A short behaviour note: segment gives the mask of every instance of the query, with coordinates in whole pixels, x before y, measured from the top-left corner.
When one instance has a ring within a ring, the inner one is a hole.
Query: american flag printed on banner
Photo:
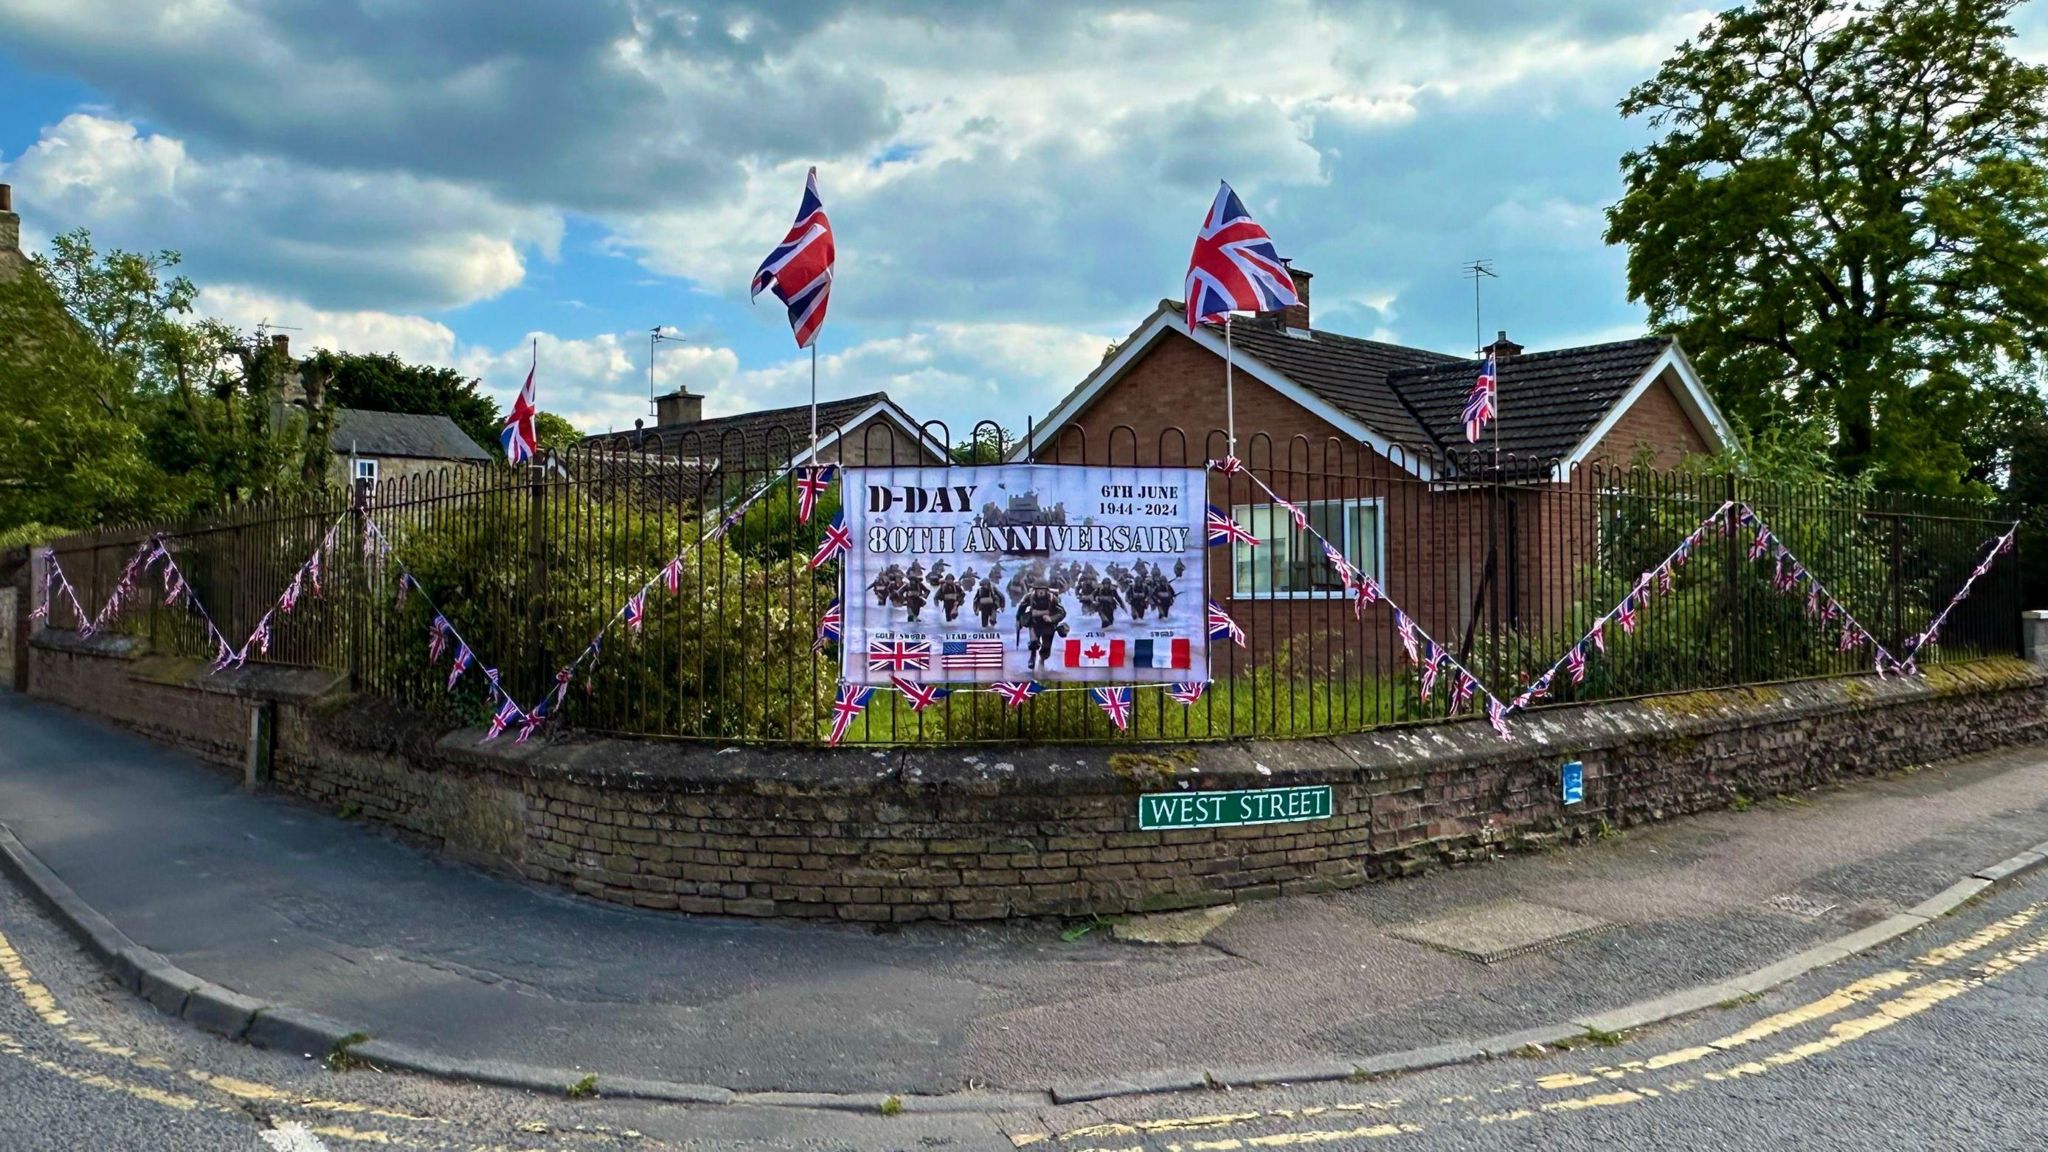
[[[834,236],[817,189],[817,173],[814,166],[807,173],[804,191],[793,223],[781,242],[763,260],[752,280],[750,299],[755,298],[764,290],[770,290],[786,307],[789,320],[798,348],[811,347],[825,319],[836,256]]]
[[[1108,717],[1118,731],[1128,730],[1130,724],[1132,695],[1130,687],[1098,687],[1090,690],[1091,696]]]
[[[820,619],[813,645],[814,651],[823,651],[827,646],[840,642],[844,621],[844,613],[841,601],[835,598],[827,608]]]
[[[940,642],[938,657],[940,670],[966,672],[1001,670],[1004,665],[1004,646],[998,639],[946,638]]]
[[[472,662],[473,656],[466,644],[458,642],[447,683],[447,690],[453,690]]]
[[[1208,603],[1207,625],[1209,638],[1213,640],[1229,640],[1239,647],[1246,647],[1246,636],[1244,630],[1213,600]]]
[[[932,642],[926,638],[871,640],[867,656],[869,672],[901,673],[907,671],[931,671],[933,654]]]
[[[850,552],[852,548],[851,530],[845,521],[843,508],[828,527],[818,548],[811,557],[808,564],[809,569],[814,570],[836,557]]]
[[[1004,681],[992,684],[988,690],[1003,697],[1008,707],[1013,709],[1021,707],[1042,691],[1041,685],[1034,681]]]
[[[508,463],[515,465],[526,464],[534,458],[537,452],[537,437],[535,429],[535,418],[537,411],[535,376],[537,369],[537,340],[534,347],[534,359],[524,383],[504,421],[500,435],[501,445]]]
[[[624,608],[623,617],[630,631],[636,633],[641,631],[645,616],[645,590],[636,593],[628,599]]]
[[[1574,685],[1583,684],[1587,674],[1588,663],[1583,643],[1573,647],[1566,656],[1565,667],[1570,680]]]
[[[833,720],[828,743],[836,746],[842,742],[852,722],[863,713],[875,689],[851,684],[841,683],[833,705]]]
[[[1173,682],[1170,687],[1171,698],[1184,705],[1192,705],[1200,701],[1204,695],[1208,686],[1208,681],[1193,681],[1189,682]]]
[[[899,676],[891,677],[891,685],[909,701],[909,705],[914,713],[921,713],[937,701],[944,699],[950,694],[948,689],[935,685],[925,685],[910,681]]]
[[[1214,547],[1235,543],[1242,543],[1249,547],[1256,547],[1260,545],[1258,537],[1248,529],[1240,525],[1225,511],[1212,504],[1207,507],[1206,524],[1208,546]]]
[[[506,728],[522,719],[524,714],[514,700],[507,695],[502,701],[491,719],[487,733],[482,742],[488,742],[497,738]]]
[[[1222,319],[1234,311],[1275,311],[1298,303],[1292,276],[1268,234],[1252,218],[1227,182],[1222,183],[1197,235],[1184,285],[1185,320],[1191,332],[1200,323]]]
[[[1497,413],[1497,369],[1494,355],[1488,354],[1481,365],[1479,374],[1464,406],[1461,416],[1468,442],[1478,443],[1487,424],[1495,418]]]
[[[829,488],[834,472],[834,465],[798,468],[795,482],[798,504],[798,520],[800,524],[807,523],[811,520],[818,500]]]

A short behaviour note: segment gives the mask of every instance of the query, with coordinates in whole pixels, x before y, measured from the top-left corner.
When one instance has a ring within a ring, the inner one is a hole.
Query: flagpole
[[[818,435],[817,418],[817,356],[815,338],[810,345],[810,369],[811,385],[810,408],[810,448],[814,464],[817,450]]]
[[[1237,439],[1235,433],[1234,403],[1233,354],[1231,331],[1232,314],[1225,312],[1224,325],[1226,341],[1226,409],[1228,448],[1228,456],[1236,458]]]

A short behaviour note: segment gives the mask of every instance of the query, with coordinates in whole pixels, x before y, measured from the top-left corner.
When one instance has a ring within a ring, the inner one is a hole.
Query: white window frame
[[[1339,519],[1344,539],[1330,539],[1360,571],[1385,587],[1385,498],[1365,497],[1305,501],[1298,504],[1305,511],[1337,506],[1342,510]],[[1240,591],[1237,584],[1240,561],[1250,549],[1246,544],[1232,543],[1229,563],[1232,600],[1344,600],[1346,596],[1341,587],[1301,590],[1278,590],[1265,586],[1255,591]],[[1290,532],[1299,534],[1309,546],[1318,550],[1315,559],[1320,560],[1319,547],[1309,535],[1294,528],[1291,518],[1277,503],[1233,505],[1231,511],[1233,521],[1250,530],[1251,509],[1268,508]],[[1358,541],[1354,540],[1356,516],[1354,511],[1367,507],[1374,509],[1371,546],[1373,563],[1369,566],[1360,562]],[[1260,544],[1260,548],[1273,546],[1268,542]]]
[[[374,486],[379,481],[379,460],[375,458],[368,458],[358,457],[353,459],[352,464],[351,483],[367,480]]]

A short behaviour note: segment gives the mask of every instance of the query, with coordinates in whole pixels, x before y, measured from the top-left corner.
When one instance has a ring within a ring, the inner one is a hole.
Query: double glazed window
[[[1232,519],[1258,537],[1260,545],[1233,544],[1233,595],[1238,598],[1307,598],[1344,596],[1341,581],[1315,537],[1298,529],[1286,508],[1271,504],[1235,505]],[[1359,571],[1383,583],[1383,509],[1381,500],[1312,501],[1301,505],[1312,528],[1342,552]]]

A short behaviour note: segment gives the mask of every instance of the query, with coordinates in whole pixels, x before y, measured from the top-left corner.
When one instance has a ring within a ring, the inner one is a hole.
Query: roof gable
[[[609,433],[585,438],[584,444],[655,454],[681,454],[718,460],[779,462],[800,460],[810,456],[811,407],[806,404],[699,420],[687,425]],[[949,448],[925,430],[883,391],[818,403],[817,426],[826,449],[833,432],[848,434],[879,417],[909,436],[926,441],[926,449],[943,459]]]
[[[1542,352],[1517,354],[1497,362],[1500,417],[1497,421],[1499,452],[1522,461],[1559,459],[1572,453],[1592,427],[1603,419],[1633,389],[1671,344],[1667,339],[1655,337]],[[1463,436],[1462,410],[1477,378],[1479,361],[1453,360],[1427,368],[1395,372],[1388,382],[1409,401],[1438,447],[1453,451],[1472,449]],[[1477,447],[1490,453],[1494,445],[1492,429]]]

